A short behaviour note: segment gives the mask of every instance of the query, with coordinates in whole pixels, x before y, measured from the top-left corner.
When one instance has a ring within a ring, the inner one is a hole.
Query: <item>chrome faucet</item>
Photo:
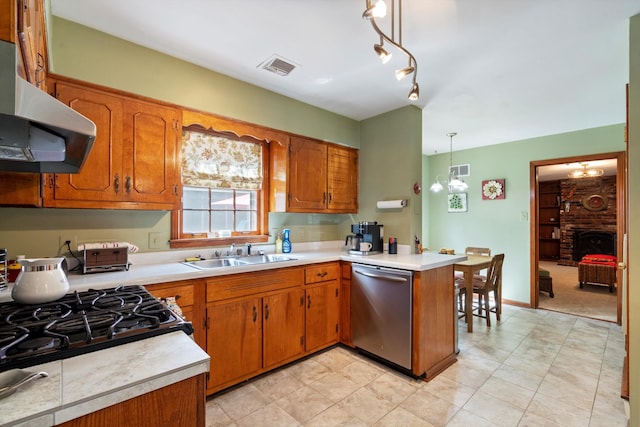
[[[227,252],[227,256],[232,256],[234,254],[235,248],[235,243],[231,243],[229,250]]]

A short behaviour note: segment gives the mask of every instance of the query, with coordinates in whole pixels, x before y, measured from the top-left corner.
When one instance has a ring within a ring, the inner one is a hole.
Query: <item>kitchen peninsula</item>
[[[255,317],[248,308],[249,322],[270,312],[274,319],[278,316],[276,299],[268,299],[282,294],[291,302],[302,296],[300,332],[303,338],[295,351],[267,361],[262,361],[263,347],[266,356],[270,344],[266,316],[263,320],[264,333],[251,342],[260,348],[259,364],[230,378],[217,378],[215,373],[230,370],[222,366],[215,343],[221,338],[209,330],[201,331],[206,340],[199,345],[206,347],[212,361],[211,374],[206,387],[208,395],[327,347],[340,343],[352,347],[350,329],[350,265],[356,263],[407,270],[413,273],[412,373],[428,380],[455,362],[455,329],[453,264],[466,257],[430,253],[389,255],[385,253],[366,256],[351,255],[337,248],[334,241],[320,244],[298,244],[291,261],[204,270],[199,270],[180,262],[185,258],[198,255],[195,250],[132,254],[130,270],[86,275],[69,274],[70,291],[107,288],[120,285],[145,285],[153,293],[160,297],[154,289],[165,290],[172,283],[190,287],[191,291],[186,297],[193,306],[185,315],[205,315],[206,319],[192,318],[197,343],[198,329],[210,327],[209,319],[219,308],[232,307],[229,302],[263,300]],[[163,381],[182,375],[184,379],[195,378],[203,381],[208,358],[184,333],[177,332],[28,369],[49,371],[50,377],[36,380],[0,402],[0,423],[32,419],[44,420],[41,425],[50,425],[96,411],[95,402],[100,401],[115,408],[136,390],[150,391],[164,386]],[[119,353],[126,348],[140,356],[131,363],[151,371],[143,377],[131,376],[132,372],[113,363],[113,352]],[[318,312],[316,301],[327,300],[335,294],[339,301],[333,316],[330,309]],[[117,384],[111,390],[92,386],[104,376]],[[155,341],[162,350],[158,356],[149,348]],[[314,326],[317,322],[313,319],[322,319],[319,336]],[[10,292],[0,292],[0,301],[9,299]],[[227,343],[224,352],[233,352],[233,344]],[[97,374],[102,367],[107,367],[108,374]],[[89,388],[77,387],[83,380]],[[27,405],[22,402],[34,402],[33,410]],[[287,280],[272,280],[277,275]],[[84,372],[74,369],[84,365]],[[284,335],[281,328],[275,335]]]

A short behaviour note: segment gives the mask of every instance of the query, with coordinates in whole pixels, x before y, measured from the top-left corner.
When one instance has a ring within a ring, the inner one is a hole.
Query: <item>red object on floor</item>
[[[579,282],[579,287],[582,289],[585,283],[589,283],[608,286],[611,293],[613,291],[616,281],[617,259],[615,256],[602,254],[586,254],[578,264]]]

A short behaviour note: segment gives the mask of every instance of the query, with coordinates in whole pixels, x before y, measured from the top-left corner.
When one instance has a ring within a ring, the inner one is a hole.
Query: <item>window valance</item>
[[[185,185],[253,190],[261,189],[263,180],[262,171],[262,144],[258,142],[252,142],[236,140],[221,136],[199,132],[184,130],[182,138],[182,181]]]

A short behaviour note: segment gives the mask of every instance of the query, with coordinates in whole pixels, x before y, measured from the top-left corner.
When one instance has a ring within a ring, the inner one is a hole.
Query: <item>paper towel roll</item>
[[[399,200],[395,200],[377,201],[377,208],[380,209],[393,209],[402,208],[406,206],[407,204],[407,200],[405,199],[401,199]]]

